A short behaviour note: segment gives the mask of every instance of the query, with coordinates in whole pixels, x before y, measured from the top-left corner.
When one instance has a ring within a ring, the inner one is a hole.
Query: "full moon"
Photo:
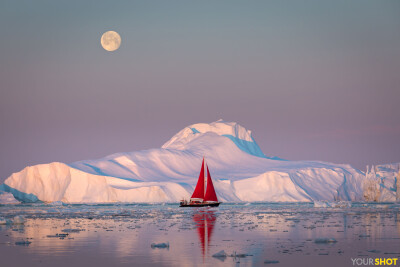
[[[117,32],[113,31],[108,31],[104,33],[101,38],[101,44],[104,49],[108,51],[113,51],[117,50],[120,46],[121,42],[121,38],[119,34]]]

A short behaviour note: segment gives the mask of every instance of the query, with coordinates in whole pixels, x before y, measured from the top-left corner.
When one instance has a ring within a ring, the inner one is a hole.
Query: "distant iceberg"
[[[194,124],[184,128],[175,135],[160,148],[140,151],[113,154],[97,160],[86,160],[67,164],[56,162],[31,166],[11,175],[0,187],[14,196],[18,201],[29,202],[41,201],[48,202],[78,203],[117,202],[177,202],[183,198],[189,198],[197,181],[199,167],[204,155],[212,172],[215,187],[219,199],[224,202],[283,201],[295,202],[300,201],[312,202],[319,201],[365,201],[364,191],[366,174],[348,165],[311,161],[292,161],[284,160],[264,154],[252,136],[251,131],[234,122],[220,121]],[[391,168],[377,169],[374,175],[381,175],[378,180],[382,182],[382,192],[379,196],[379,201],[393,201],[397,198],[394,188],[395,167]]]
[[[13,195],[13,194],[8,192],[2,191],[0,191],[0,204],[17,204],[21,202],[17,200],[16,200]]]

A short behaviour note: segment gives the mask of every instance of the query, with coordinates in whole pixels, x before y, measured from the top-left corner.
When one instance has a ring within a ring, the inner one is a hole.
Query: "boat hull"
[[[180,203],[180,207],[218,207],[220,203],[221,202],[217,202],[215,203],[191,203],[183,204],[185,203]]]

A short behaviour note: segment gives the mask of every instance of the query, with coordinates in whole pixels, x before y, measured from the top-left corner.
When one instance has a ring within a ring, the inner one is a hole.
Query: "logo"
[[[373,265],[380,266],[396,266],[398,261],[398,258],[351,258],[351,259],[353,266],[369,266]]]

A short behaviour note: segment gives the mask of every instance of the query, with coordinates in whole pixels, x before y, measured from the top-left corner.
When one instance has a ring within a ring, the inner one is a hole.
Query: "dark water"
[[[315,208],[312,203],[248,203],[246,204],[223,204],[217,208],[179,208],[177,204],[161,205],[157,204],[65,205],[31,204],[0,206],[0,222],[0,248],[1,266],[193,266],[353,266],[352,259],[400,258],[400,204],[384,203],[377,204],[355,203],[349,208]],[[223,249],[229,256],[219,258],[211,256]],[[168,244],[166,248],[151,247],[152,243],[157,244],[164,243]],[[21,220],[22,215],[24,223],[15,224]],[[266,264],[265,261],[279,262]]]

